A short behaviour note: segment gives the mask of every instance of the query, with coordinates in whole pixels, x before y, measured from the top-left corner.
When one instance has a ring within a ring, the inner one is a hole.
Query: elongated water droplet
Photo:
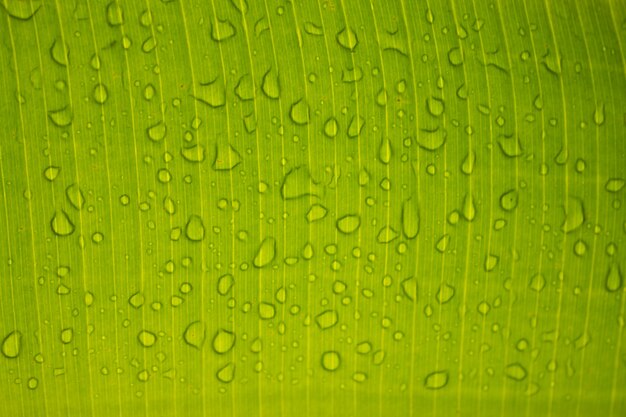
[[[223,296],[227,295],[231,290],[233,285],[234,285],[234,279],[233,275],[229,274],[225,274],[220,277],[218,281],[217,288],[218,293]]]
[[[378,156],[379,161],[384,164],[388,164],[391,162],[392,154],[392,149],[391,142],[389,138],[383,137],[381,140],[379,147]]]
[[[585,220],[585,216],[583,204],[582,200],[576,197],[568,196],[566,204],[563,206],[564,216],[565,217],[563,222],[561,228],[564,233],[569,233],[579,228],[583,224]]]
[[[429,374],[425,377],[424,384],[425,388],[435,390],[443,388],[448,384],[449,376],[448,371],[444,370],[442,371],[436,371]]]
[[[3,341],[1,350],[3,355],[7,358],[13,359],[18,357],[21,351],[21,343],[22,335],[20,331],[14,331],[5,336]]]
[[[360,116],[354,116],[351,120],[351,121],[349,125],[347,135],[348,133],[348,137],[353,138],[357,137],[359,135],[365,124],[365,120]]]
[[[65,192],[68,200],[75,209],[80,210],[82,209],[85,203],[85,199],[82,191],[77,184],[71,184],[66,188]]]
[[[402,229],[404,236],[408,239],[414,239],[418,235],[420,228],[420,220],[419,211],[417,205],[413,202],[413,198],[409,198],[403,202],[401,215],[402,225]]]
[[[601,104],[598,104],[594,112],[594,117],[593,115],[594,123],[599,126],[604,125],[605,121],[605,108],[604,103],[599,103]]]
[[[239,79],[238,83],[235,88],[235,93],[240,100],[244,101],[249,101],[255,99],[255,92],[254,81],[249,74],[245,74]]]
[[[120,5],[117,1],[111,1],[107,6],[106,11],[106,15],[108,24],[112,26],[118,26],[124,24],[124,17],[123,10]]]
[[[605,283],[606,289],[610,292],[616,292],[622,288],[623,279],[622,274],[620,268],[618,264],[612,264],[609,268],[606,277],[606,285]]]
[[[401,287],[403,292],[405,296],[411,300],[411,301],[416,302],[418,298],[418,283],[416,277],[410,277],[402,280]]]
[[[476,210],[474,200],[472,195],[471,194],[467,194],[464,200],[462,213],[464,217],[467,221],[473,221],[476,215]]]
[[[53,43],[50,48],[50,53],[53,61],[62,66],[67,66],[69,59],[69,46],[60,39],[56,39]]]
[[[258,268],[264,267],[270,264],[274,260],[276,253],[276,240],[272,237],[266,237],[262,242],[258,248],[257,253],[253,261],[253,265]]]

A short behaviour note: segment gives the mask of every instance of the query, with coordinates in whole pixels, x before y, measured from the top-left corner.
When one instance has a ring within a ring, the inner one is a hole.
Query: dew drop
[[[274,260],[276,253],[276,240],[272,237],[268,237],[263,240],[258,249],[255,257],[253,261],[253,265],[258,268],[262,268],[270,264]]]
[[[215,335],[212,342],[212,346],[214,351],[219,354],[224,354],[230,351],[235,345],[236,337],[234,333],[224,329],[219,329]]]
[[[50,223],[52,231],[58,236],[68,236],[72,234],[76,228],[65,211],[61,210],[57,210],[53,216]]]
[[[17,331],[13,331],[8,334],[3,340],[1,350],[3,355],[7,358],[13,359],[18,357],[21,351],[21,342],[22,336],[21,332]]]
[[[341,357],[339,353],[335,351],[327,351],[322,354],[321,360],[321,364],[323,369],[330,372],[335,371],[341,366]]]
[[[201,349],[204,343],[206,335],[206,329],[204,324],[200,321],[194,321],[189,324],[185,330],[183,336],[185,342],[189,345],[197,349]]]
[[[195,215],[191,215],[188,220],[185,229],[185,234],[188,239],[195,242],[202,241],[205,235],[205,228],[202,220],[199,216]]]
[[[425,388],[435,390],[443,388],[448,384],[449,376],[448,371],[444,370],[442,371],[435,371],[429,374],[425,377],[424,384]]]

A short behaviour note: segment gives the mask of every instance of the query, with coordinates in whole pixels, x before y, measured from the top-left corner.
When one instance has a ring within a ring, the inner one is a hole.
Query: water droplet
[[[276,310],[274,305],[270,303],[265,302],[261,302],[259,305],[258,310],[259,317],[264,320],[269,320],[274,318],[276,313]]]
[[[339,353],[335,351],[327,351],[322,354],[321,361],[322,368],[327,371],[331,372],[337,370],[341,365],[341,357]]]
[[[378,153],[378,157],[379,161],[386,165],[391,162],[392,154],[392,149],[391,142],[389,138],[383,137],[380,143]]]
[[[30,19],[38,12],[42,5],[42,1],[40,0],[22,1],[24,0],[5,0],[1,2],[0,1],[0,5],[3,6],[8,15],[16,19],[25,21]]]
[[[444,113],[445,107],[444,101],[442,99],[434,97],[431,97],[427,99],[427,109],[430,114],[435,117],[439,117],[440,116]]]
[[[144,301],[145,303],[145,298],[141,292],[137,292],[130,296],[128,301],[131,306],[137,309],[144,305]]]
[[[605,107],[604,103],[599,103],[601,104],[598,104],[594,112],[593,119],[594,119],[594,123],[599,126],[603,125],[605,122]]]
[[[416,277],[410,277],[402,280],[401,287],[403,292],[405,296],[411,300],[411,301],[416,302],[418,298],[418,283]]]
[[[320,197],[323,193],[323,187],[313,181],[308,170],[304,165],[291,170],[286,174],[281,187],[281,195],[285,200],[289,200],[307,196],[313,196]]]
[[[202,220],[199,216],[195,215],[191,215],[188,220],[185,229],[185,234],[188,239],[192,241],[198,242],[203,240],[205,235],[205,228]]]
[[[281,91],[280,86],[279,77],[278,73],[270,69],[264,75],[262,81],[262,91],[268,98],[273,99],[278,99]]]
[[[520,142],[517,136],[512,135],[510,136],[503,136],[499,138],[498,143],[501,150],[504,155],[511,158],[520,156],[524,153]]]
[[[224,296],[228,294],[231,290],[234,284],[234,279],[233,275],[229,274],[224,274],[219,278],[217,286],[217,290],[220,295]]]
[[[309,106],[303,98],[293,103],[290,109],[290,117],[293,122],[298,125],[304,125],[309,123],[309,115],[310,111]]]
[[[505,367],[504,372],[507,377],[516,381],[521,381],[525,379],[527,375],[527,371],[521,364],[517,363],[512,363]]]
[[[21,342],[22,336],[21,332],[17,331],[13,331],[8,334],[3,340],[1,350],[3,355],[7,358],[17,358],[21,351]]]
[[[233,381],[235,374],[235,364],[231,362],[226,365],[218,370],[216,374],[217,379],[221,382],[225,383],[229,383]]]
[[[82,209],[85,203],[84,195],[81,190],[77,184],[71,184],[65,189],[67,199],[75,209],[80,210]]]
[[[307,34],[314,36],[323,36],[323,30],[322,26],[320,26],[312,22],[308,21],[304,23],[304,29]]]
[[[454,47],[449,50],[447,55],[448,57],[449,63],[453,66],[459,66],[463,64],[464,60],[464,58],[462,50],[458,47]]]
[[[358,38],[356,34],[352,29],[346,27],[336,34],[336,39],[339,45],[347,50],[352,52],[358,44]]]
[[[113,1],[108,4],[106,9],[106,13],[107,19],[108,24],[112,26],[118,26],[124,24],[124,17],[123,10],[117,1]]]
[[[367,374],[363,372],[355,372],[352,376],[352,378],[355,382],[360,383],[365,382],[367,379]]]
[[[500,198],[500,205],[503,210],[508,211],[512,211],[517,207],[518,203],[518,191],[514,190],[509,190],[502,194]]]
[[[444,128],[437,127],[433,129],[421,129],[421,132],[417,136],[416,141],[419,146],[425,150],[434,151],[438,149],[444,145],[446,141],[447,136],[447,132]]]
[[[607,291],[611,292],[615,292],[621,289],[623,280],[622,275],[620,268],[618,264],[611,264],[606,276],[606,287]]]
[[[274,260],[276,253],[276,240],[272,237],[268,237],[263,240],[258,249],[255,257],[253,261],[253,265],[258,268],[264,267],[270,264]]]
[[[100,104],[104,104],[108,99],[108,92],[107,87],[103,84],[97,84],[94,88],[92,95],[93,98],[96,103]]]
[[[469,175],[473,173],[476,157],[476,153],[472,150],[470,150],[466,156],[462,164],[461,169],[461,170],[464,174]]]
[[[325,310],[316,316],[315,320],[320,329],[325,330],[331,328],[337,324],[338,320],[338,313],[334,310]]]
[[[238,83],[235,88],[235,93],[240,100],[244,101],[249,101],[255,99],[255,92],[254,81],[249,74],[245,74],[239,79]]]
[[[606,191],[613,193],[617,193],[623,189],[626,183],[625,179],[619,178],[610,178],[606,183],[605,187]]]
[[[529,288],[533,290],[534,291],[539,292],[543,290],[546,284],[546,281],[544,277],[541,273],[539,273],[532,276],[529,283]]]
[[[447,370],[441,371],[435,371],[427,375],[424,381],[425,388],[433,390],[444,388],[448,383],[449,378],[449,374]]]
[[[474,200],[472,195],[467,193],[464,199],[464,200],[462,213],[465,219],[470,222],[474,220],[476,215],[476,210]]]
[[[234,347],[236,339],[236,335],[234,333],[224,329],[219,329],[215,335],[212,342],[212,346],[214,351],[219,354],[224,354],[230,351]]]
[[[402,231],[404,235],[407,239],[414,239],[418,235],[420,228],[420,220],[419,211],[417,206],[414,202],[412,197],[403,202],[401,214],[402,227]]]
[[[360,216],[355,214],[348,214],[339,218],[336,222],[336,226],[338,230],[342,233],[346,234],[350,234],[354,232],[359,228],[361,223]]]
[[[51,220],[51,228],[54,233],[58,236],[67,236],[72,234],[76,228],[65,211],[61,210],[57,210],[53,216]]]
[[[450,235],[448,234],[444,234],[437,242],[435,246],[436,250],[441,253],[443,253],[447,250],[450,240]]]
[[[215,159],[213,165],[213,169],[219,171],[226,171],[231,170],[238,166],[241,162],[241,155],[232,145],[228,144],[217,144],[216,147],[216,154]]]
[[[576,349],[581,350],[585,348],[591,341],[591,335],[587,332],[586,331],[580,335],[574,342],[574,345]]]
[[[444,304],[448,302],[454,297],[455,293],[455,288],[447,283],[442,283],[437,293],[436,297],[437,301],[441,304]]]
[[[330,117],[326,122],[324,128],[324,133],[327,137],[332,138],[336,137],[338,133],[339,128],[337,119],[333,117]]]
[[[563,207],[565,220],[564,218],[561,228],[564,233],[569,233],[577,229],[584,223],[585,219],[584,209],[582,200],[576,197],[568,196],[566,204]]]
[[[189,345],[197,349],[201,349],[204,343],[206,335],[206,329],[204,324],[200,321],[194,321],[189,324],[185,330],[183,336],[185,342]]]
[[[167,133],[167,128],[164,122],[159,122],[147,128],[147,134],[150,139],[155,142],[159,142],[163,140]]]
[[[48,166],[43,172],[44,178],[51,182],[55,180],[59,174],[61,169],[60,167],[54,166]]]
[[[69,59],[69,49],[68,45],[59,39],[55,39],[50,49],[50,53],[53,61],[62,66],[67,66]]]
[[[358,137],[363,128],[365,124],[365,120],[360,116],[354,116],[351,120],[347,131],[348,137],[353,138]]]
[[[223,82],[221,78],[215,78],[217,79],[204,83],[200,83],[197,89],[196,89],[194,98],[198,101],[212,108],[219,108],[224,106],[226,102],[226,91]]]
[[[211,36],[214,41],[220,42],[231,38],[235,36],[236,32],[234,25],[228,20],[223,20],[217,19],[212,25]]]
[[[378,234],[377,235],[377,239],[378,243],[385,244],[392,242],[394,240],[399,237],[399,233],[394,229],[390,226],[386,225],[380,229]]]
[[[60,336],[61,341],[63,344],[67,344],[71,343],[73,339],[74,333],[72,328],[66,328],[61,331]]]
[[[140,344],[144,347],[149,347],[153,346],[156,342],[157,338],[155,334],[149,331],[143,330],[138,333],[138,334],[137,338]]]
[[[181,149],[181,154],[185,160],[189,162],[196,163],[203,162],[205,159],[205,154],[206,154],[204,146],[200,145],[194,145],[190,147],[186,147]]]
[[[490,272],[494,270],[497,265],[499,261],[499,257],[497,255],[489,254],[486,256],[484,268],[488,272]]]
[[[248,9],[248,5],[247,0],[230,0],[230,3],[243,15],[247,14]]]
[[[52,110],[48,112],[49,119],[51,120],[53,124],[59,127],[66,127],[72,124],[73,120],[73,113],[69,106],[64,107],[57,110]]]
[[[328,210],[323,206],[319,204],[314,204],[308,211],[306,216],[306,220],[310,223],[321,220],[322,219],[326,217]]]

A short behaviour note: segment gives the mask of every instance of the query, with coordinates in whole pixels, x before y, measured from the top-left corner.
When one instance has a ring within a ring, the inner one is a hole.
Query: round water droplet
[[[72,328],[66,328],[61,331],[60,337],[61,341],[63,344],[67,344],[71,343],[73,339],[74,333]]]
[[[3,340],[1,350],[3,355],[7,358],[13,359],[18,357],[21,351],[21,343],[22,335],[20,331],[14,331],[5,336]]]
[[[202,220],[199,216],[195,215],[191,215],[189,218],[185,228],[185,234],[188,239],[195,242],[203,241],[205,234],[205,228]]]
[[[60,172],[61,168],[56,166],[48,166],[43,172],[44,178],[51,182],[55,180],[58,176]]]
[[[111,1],[108,5],[106,9],[106,16],[108,24],[112,26],[118,26],[124,24],[124,17],[123,10],[118,1]]]
[[[230,351],[235,345],[236,337],[234,333],[224,329],[219,329],[215,335],[212,342],[212,346],[214,351],[219,354],[224,354]]]
[[[534,291],[539,292],[543,290],[546,284],[546,282],[545,277],[541,274],[539,273],[532,276],[529,282],[529,288],[533,290]]]
[[[449,63],[453,66],[459,66],[463,64],[464,60],[464,58],[462,50],[458,47],[454,47],[448,51],[448,57]]]
[[[323,369],[330,372],[335,371],[341,366],[341,357],[339,353],[335,351],[327,351],[322,354],[321,360],[321,364]]]
[[[68,236],[72,234],[76,228],[65,211],[61,210],[57,210],[53,216],[50,223],[52,231],[58,236]]]
[[[358,38],[355,32],[351,28],[346,27],[336,34],[336,39],[339,45],[343,48],[349,51],[353,52],[358,44]]]
[[[189,345],[197,349],[201,349],[204,343],[206,335],[206,329],[204,324],[200,321],[194,321],[189,324],[185,330],[183,336],[184,341]]]
[[[360,226],[361,222],[359,215],[348,214],[341,217],[337,220],[336,225],[337,228],[341,233],[348,234],[355,232]]]
[[[141,330],[138,334],[137,338],[140,344],[144,347],[151,347],[156,343],[157,339],[157,338],[155,334],[151,332],[146,330]]]
[[[269,320],[275,317],[276,311],[275,307],[273,304],[265,302],[261,302],[259,305],[258,312],[260,318],[264,320]]]
[[[326,122],[324,128],[324,133],[327,137],[332,138],[336,137],[338,133],[339,128],[337,119],[333,117],[330,117]]]
[[[502,194],[500,198],[500,206],[503,210],[508,211],[512,211],[517,207],[518,203],[518,192],[515,190],[509,190]]]
[[[436,371],[429,374],[425,377],[424,384],[425,388],[435,390],[443,388],[448,384],[449,378],[449,374],[447,370],[441,371]]]

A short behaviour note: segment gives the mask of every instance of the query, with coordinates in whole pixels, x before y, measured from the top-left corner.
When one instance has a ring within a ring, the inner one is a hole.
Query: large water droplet
[[[204,324],[200,321],[194,321],[189,324],[185,330],[183,336],[185,342],[189,345],[197,349],[201,349],[204,343],[206,335],[206,329]]]
[[[15,19],[22,20],[29,20],[38,12],[42,5],[42,0],[31,0],[27,1],[21,0],[4,0],[0,2],[0,6],[3,6],[8,15]]]
[[[339,353],[335,351],[327,351],[322,354],[321,361],[322,368],[327,371],[331,371],[331,372],[336,370],[340,367],[341,363],[341,357]]]
[[[157,338],[155,334],[151,332],[146,330],[141,330],[138,334],[137,338],[140,344],[144,347],[152,347],[156,342]]]
[[[338,313],[334,310],[325,310],[316,316],[315,320],[320,329],[325,330],[330,328],[336,325],[338,321]]]
[[[418,283],[416,277],[410,277],[403,280],[401,284],[402,291],[407,298],[414,302],[418,300]]]
[[[163,140],[167,133],[167,128],[164,122],[159,122],[147,128],[147,134],[150,139],[155,142],[159,142]]]
[[[359,228],[361,223],[360,216],[355,214],[349,214],[341,217],[337,220],[336,225],[337,229],[341,232],[345,234],[349,234],[355,232]]]
[[[17,331],[13,331],[6,336],[3,340],[1,350],[3,355],[8,358],[17,358],[21,351],[21,342],[22,336],[21,332]]]
[[[226,171],[231,170],[238,166],[241,162],[241,156],[237,150],[233,146],[229,144],[217,144],[216,147],[216,154],[215,159],[213,165],[213,169],[220,171]]]
[[[231,38],[235,36],[236,32],[234,25],[228,20],[223,20],[217,19],[212,25],[211,32],[211,36],[214,41],[220,42]]]
[[[527,371],[521,364],[517,363],[513,363],[505,367],[504,373],[507,377],[516,381],[521,381],[525,379],[527,375]]]
[[[233,363],[228,363],[228,364],[218,370],[216,374],[217,379],[221,382],[225,383],[229,383],[233,381],[235,374],[235,364]]]
[[[576,197],[568,196],[566,203],[563,207],[564,213],[564,220],[561,227],[562,231],[566,233],[569,233],[579,228],[583,224],[585,220],[585,216],[583,204],[582,200]]]
[[[293,103],[290,109],[290,117],[293,122],[298,125],[304,125],[309,123],[309,115],[310,111],[309,106],[303,98]]]
[[[205,235],[205,228],[202,220],[199,216],[195,215],[191,215],[188,220],[185,230],[185,234],[188,239],[192,241],[198,242],[203,240]]]
[[[69,61],[69,46],[60,39],[55,39],[50,49],[50,53],[53,61],[62,66],[67,66]]]
[[[57,110],[52,110],[48,112],[48,116],[51,121],[55,125],[59,127],[66,127],[73,123],[73,113],[69,105],[64,107]]]
[[[306,196],[312,196],[321,197],[324,192],[323,186],[314,182],[309,171],[304,165],[300,167],[297,167],[291,170],[286,174],[281,187],[281,196],[286,200],[295,199]]]
[[[515,190],[509,190],[502,194],[500,198],[500,205],[503,210],[508,211],[512,211],[517,207],[518,203],[518,192]]]
[[[214,351],[219,354],[224,354],[230,351],[234,347],[236,339],[236,335],[234,333],[224,329],[219,329],[215,335],[212,342],[212,346]]]
[[[61,210],[57,210],[53,216],[51,220],[51,228],[54,233],[58,236],[67,236],[72,234],[76,228],[65,211]]]
[[[615,292],[621,289],[623,281],[622,274],[620,268],[618,264],[612,264],[609,268],[606,277],[606,289],[610,292]]]
[[[212,108],[219,108],[225,105],[226,101],[226,91],[221,78],[217,78],[206,83],[200,83],[198,88],[196,89],[194,98],[200,102],[207,105]]]
[[[85,203],[85,199],[82,191],[77,184],[70,184],[66,189],[66,196],[68,200],[75,209],[80,210],[82,209]]]
[[[336,34],[336,38],[339,45],[347,50],[352,52],[358,44],[358,38],[355,32],[351,28],[346,27]]]
[[[430,151],[434,151],[438,149],[443,146],[446,141],[447,131],[442,128],[438,127],[433,129],[421,129],[421,132],[417,135],[416,140],[417,144],[422,148]]]
[[[433,390],[444,388],[448,384],[449,376],[448,371],[444,370],[445,371],[436,371],[429,374],[425,377],[424,384],[425,388]]]
[[[273,99],[279,99],[281,90],[280,87],[279,77],[278,73],[270,69],[264,75],[262,81],[262,91],[268,98]]]

